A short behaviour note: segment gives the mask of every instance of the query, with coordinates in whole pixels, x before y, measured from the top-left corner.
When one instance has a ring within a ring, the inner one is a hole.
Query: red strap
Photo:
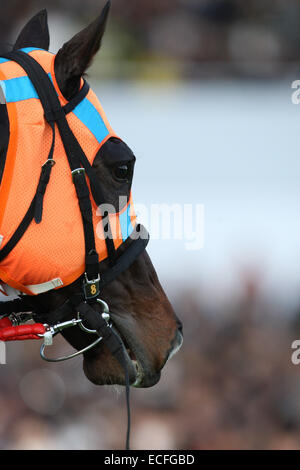
[[[0,330],[4,328],[11,327],[12,325],[12,324],[9,318],[7,317],[0,320]]]
[[[17,340],[38,339],[42,339],[37,334],[45,334],[45,326],[42,324],[37,324],[27,325],[4,327],[0,323],[0,341],[13,341]],[[2,323],[4,319],[0,321]]]

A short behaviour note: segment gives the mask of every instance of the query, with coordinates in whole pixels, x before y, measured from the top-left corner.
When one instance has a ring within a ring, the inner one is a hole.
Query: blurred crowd
[[[189,78],[235,76],[263,77],[278,76],[299,68],[300,34],[300,1],[294,0],[199,0],[113,0],[111,17],[108,33],[111,40],[106,39],[106,56],[113,60],[114,66],[106,68],[106,74],[120,78],[133,75],[154,76],[153,66],[158,63],[157,78],[170,77]],[[97,15],[101,7],[99,0],[87,0],[83,3],[79,0],[46,0],[42,2],[35,0],[11,0],[0,4],[0,43],[13,41],[18,26],[42,7],[47,7],[50,14],[55,14],[75,22],[77,27],[84,26]]]
[[[184,347],[165,367],[160,384],[150,389],[132,390],[132,448],[140,449],[300,449],[300,367],[291,363],[291,343],[300,337],[299,312],[280,306],[276,299],[263,299],[253,279],[244,284],[244,293],[218,311],[202,301],[195,291],[182,293],[173,303],[184,322]],[[124,391],[113,387],[97,387],[89,383],[83,375],[80,359],[54,365],[43,363],[38,354],[39,345],[34,341],[23,344],[10,344],[7,353],[7,365],[0,366],[0,449],[122,449],[125,443],[126,416]],[[55,347],[55,353],[66,352],[66,344],[62,339]]]
[[[160,384],[150,389],[132,390],[132,447],[138,449],[300,449],[300,367],[291,363],[291,343],[300,337],[300,297],[298,309],[280,303],[280,291],[271,298],[262,297],[256,278],[245,280],[242,292],[220,307],[213,304],[213,298],[205,299],[194,290],[178,292],[171,301],[184,324],[184,345],[180,352],[166,364]],[[189,78],[238,76],[247,77],[277,77],[299,68],[300,34],[300,2],[295,0],[113,0],[112,16],[101,60],[106,60],[106,67],[95,66],[95,72],[116,78],[151,77]],[[0,449],[119,449],[124,447],[126,426],[125,390],[114,387],[97,387],[89,383],[83,374],[81,358],[58,364],[47,364],[39,358],[39,342],[30,342],[7,345],[7,365],[0,365]],[[12,0],[0,2],[0,44],[10,47],[24,21],[43,7],[48,7],[51,18],[70,18],[75,32],[94,18],[104,0],[44,0]],[[57,338],[52,355],[65,354],[69,348],[62,338]]]

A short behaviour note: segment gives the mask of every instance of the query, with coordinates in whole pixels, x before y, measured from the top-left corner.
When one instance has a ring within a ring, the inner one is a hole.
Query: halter
[[[0,252],[0,262],[7,257],[21,239],[32,222],[41,223],[43,216],[43,202],[51,176],[52,169],[55,164],[54,155],[56,126],[61,137],[69,165],[80,209],[84,233],[85,247],[85,272],[82,278],[82,288],[61,306],[55,310],[41,314],[36,297],[24,296],[9,302],[0,302],[0,316],[4,317],[0,322],[0,340],[7,341],[19,339],[43,339],[40,354],[45,361],[58,362],[72,358],[93,348],[102,340],[124,369],[125,374],[128,421],[126,448],[129,449],[130,414],[129,405],[129,377],[125,355],[125,347],[122,340],[110,322],[108,305],[99,298],[101,289],[115,279],[132,264],[145,249],[149,240],[149,235],[143,227],[138,225],[126,250],[121,254],[116,250],[112,239],[109,218],[102,220],[109,263],[109,267],[103,271],[95,245],[95,239],[92,215],[91,194],[98,207],[105,202],[101,186],[96,174],[69,125],[66,117],[86,96],[89,91],[89,86],[86,82],[76,96],[66,105],[62,107],[52,82],[42,67],[34,58],[22,51],[15,51],[1,57],[17,62],[25,71],[34,86],[44,110],[45,119],[52,129],[52,142],[48,158],[42,166],[36,193],[23,219],[15,232]],[[58,358],[50,358],[45,355],[45,348],[52,344],[54,336],[66,328],[79,327],[87,334],[97,334],[98,338],[85,348],[67,356]],[[21,325],[30,319],[39,322],[34,325]],[[93,307],[101,305],[101,314]],[[25,315],[20,312],[33,312],[29,315]],[[75,312],[76,316],[70,320],[69,319]],[[90,185],[89,189],[87,177]]]

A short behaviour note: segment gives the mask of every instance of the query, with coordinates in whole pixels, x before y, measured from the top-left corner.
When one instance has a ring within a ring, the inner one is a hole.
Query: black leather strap
[[[73,111],[78,104],[86,97],[90,89],[90,87],[88,83],[84,80],[84,84],[80,91],[76,94],[76,96],[63,107],[63,109],[66,115]]]
[[[131,243],[128,247],[123,254],[118,257],[113,265],[102,273],[100,277],[100,291],[107,285],[119,276],[123,272],[127,270],[131,265],[146,248],[148,244],[150,238],[149,234],[145,228],[141,225],[137,225],[135,232],[137,238],[131,241]]]

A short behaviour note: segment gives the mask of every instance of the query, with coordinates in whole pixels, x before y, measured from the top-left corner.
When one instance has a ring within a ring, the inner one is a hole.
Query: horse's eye
[[[113,173],[115,178],[120,181],[125,181],[129,180],[131,172],[130,166],[128,165],[122,165],[114,168]]]

